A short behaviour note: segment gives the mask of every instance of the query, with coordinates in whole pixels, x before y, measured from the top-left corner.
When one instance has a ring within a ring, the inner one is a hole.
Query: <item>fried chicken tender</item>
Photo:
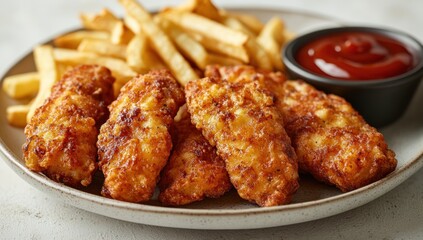
[[[246,81],[244,79],[253,79],[264,82],[268,90],[272,91],[276,97],[276,104],[279,110],[283,113],[285,129],[290,137],[297,154],[300,170],[310,173],[317,179],[331,185],[335,185],[343,191],[349,191],[366,185],[382,178],[394,170],[397,163],[394,152],[389,149],[382,134],[367,124],[363,118],[342,98],[331,94],[327,95],[302,81],[286,81],[284,74],[257,70],[252,67],[245,66],[231,67],[222,67],[214,66],[207,69],[206,76],[219,76],[232,82]]]
[[[116,199],[131,202],[142,202],[150,199],[154,191],[160,172],[165,165],[172,149],[172,143],[169,129],[179,108],[184,102],[184,94],[182,89],[167,70],[158,70],[136,77],[124,85],[119,96],[109,107],[110,117],[101,128],[97,143],[99,159],[99,165],[104,175],[105,179],[101,195]]]
[[[62,79],[53,86],[50,96],[42,106],[38,108],[25,129],[26,141],[23,147],[24,158],[27,166],[31,170],[43,173],[55,181],[64,183],[71,186],[88,186],[91,182],[93,173],[96,169],[96,163],[97,151],[96,144],[99,126],[106,120],[108,114],[107,105],[113,101],[113,86],[114,79],[107,68],[93,65],[81,65],[65,73]]]
[[[160,191],[159,200],[166,205],[183,205],[202,200],[206,197],[213,198],[218,198],[228,191],[232,187],[226,170],[224,161],[217,155],[215,147],[211,146],[201,133],[190,121],[190,117],[187,113],[184,118],[175,124],[175,145],[173,151],[169,160],[162,172],[159,184]]]
[[[284,129],[282,117],[275,106],[273,96],[263,88],[259,82],[253,81],[242,83],[233,83],[217,78],[204,78],[199,80],[189,82],[185,87],[188,109],[191,114],[191,120],[197,128],[202,130],[203,135],[211,145],[215,145],[219,154],[224,160],[232,183],[242,198],[262,206],[273,206],[287,203],[299,186],[298,181],[298,173],[296,155],[289,138]]]
[[[389,149],[382,134],[367,124],[363,118],[343,98],[333,95],[327,95],[302,81],[287,81],[283,86],[283,107],[285,115],[285,127],[292,140],[298,156],[301,169],[312,174],[318,180],[335,185],[344,192],[356,189],[381,179],[391,172],[395,170],[397,162],[394,152]]]

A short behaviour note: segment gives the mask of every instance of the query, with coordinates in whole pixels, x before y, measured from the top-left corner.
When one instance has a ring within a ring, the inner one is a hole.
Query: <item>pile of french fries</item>
[[[135,0],[118,0],[127,12],[122,20],[106,9],[96,14],[81,14],[80,18],[84,29],[54,38],[54,46],[46,45],[34,47],[34,60],[37,71],[8,77],[3,82],[3,90],[11,97],[15,99],[32,99],[28,104],[9,106],[7,110],[7,119],[12,126],[24,127],[31,118],[35,110],[48,98],[52,85],[59,80],[67,69],[73,66],[81,64],[97,64],[109,68],[116,79],[115,88],[116,96],[124,84],[135,75],[145,73],[152,69],[167,68],[171,71],[180,84],[184,86],[188,81],[199,78],[207,65],[212,64],[228,65],[249,64],[263,69],[276,70],[283,70],[280,51],[285,42],[293,36],[287,31],[282,20],[276,17],[272,18],[265,24],[261,23],[257,18],[251,15],[230,12],[216,8],[210,0],[190,0],[179,6],[166,8],[155,14],[148,12]]]

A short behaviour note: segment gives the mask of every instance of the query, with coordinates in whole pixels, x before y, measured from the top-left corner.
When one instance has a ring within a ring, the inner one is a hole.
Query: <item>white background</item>
[[[0,160],[0,239],[178,239],[354,239],[423,239],[423,170],[419,171],[404,183],[375,201],[353,210],[331,217],[301,224],[260,230],[232,231],[209,231],[187,230],[155,227],[125,222],[93,214],[64,204],[35,189],[18,177],[4,162]],[[108,7],[118,14],[122,14],[123,10],[115,0],[0,0],[0,74],[2,74],[35,45],[63,32],[79,26],[79,12],[95,12],[104,7]],[[237,6],[241,5],[278,7],[319,13],[353,23],[360,23],[393,27],[407,32],[423,41],[423,0],[356,0],[352,1],[336,0],[291,0],[279,1],[261,0],[257,1],[249,0],[223,1],[215,1],[218,6]],[[169,4],[176,4],[181,1],[170,1],[156,0],[142,2],[148,9],[156,9]]]

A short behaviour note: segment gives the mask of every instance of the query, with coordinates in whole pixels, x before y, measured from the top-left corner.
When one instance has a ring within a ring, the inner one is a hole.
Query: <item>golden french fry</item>
[[[224,55],[241,60],[242,62],[247,63],[249,62],[249,56],[247,51],[245,47],[243,46],[236,46],[228,44],[218,41],[214,39],[208,38],[198,34],[191,33],[190,35],[197,41],[201,43],[206,49],[216,53]]]
[[[234,65],[240,65],[244,64],[242,62],[238,60],[233,58],[229,58],[229,57],[216,54],[209,53],[207,56],[207,65],[211,65],[215,64],[222,65],[227,65],[229,66]]]
[[[227,13],[227,15],[237,19],[241,22],[249,29],[257,35],[261,32],[264,26],[262,22],[256,17],[252,15],[248,14],[238,13],[232,12]]]
[[[164,68],[164,64],[158,56],[152,50],[149,45],[147,37],[144,35],[136,35],[127,46],[127,62],[130,67],[139,73],[145,73],[152,69]]]
[[[50,45],[43,45],[42,46],[38,46],[33,50],[35,63],[40,79],[39,90],[37,95],[33,101],[27,115],[27,122],[29,122],[33,115],[36,109],[41,106],[44,102],[50,95],[51,89],[54,84],[59,78],[56,67],[56,63],[54,58],[53,49]]]
[[[273,17],[266,23],[259,35],[259,37],[264,36],[269,36],[277,41],[278,44],[282,45],[285,40],[284,36],[285,28],[284,22],[278,17]]]
[[[205,69],[207,62],[207,56],[208,54],[206,50],[200,43],[193,39],[190,35],[186,33],[176,25],[168,20],[160,16],[156,16],[155,18],[164,31],[169,35],[178,48],[183,54],[185,56],[190,60],[196,64],[200,69]]]
[[[151,16],[139,3],[134,0],[120,0],[120,2],[124,7],[128,14],[135,18],[138,21],[142,28],[142,30],[148,37],[154,49],[159,55],[169,68],[173,74],[180,84],[184,86],[188,81],[199,78],[194,70],[192,69],[190,65],[176,49],[172,42],[169,38],[154,22]]]
[[[282,20],[276,17],[268,21],[263,29],[257,38],[257,42],[265,49],[271,59],[273,64],[275,68],[279,70],[283,70],[283,65],[281,57],[281,50],[284,39],[283,33],[284,31],[284,26]]]
[[[141,32],[141,26],[135,18],[130,15],[125,15],[123,19],[125,25],[135,34],[140,34]]]
[[[247,34],[249,38],[245,46],[250,57],[250,65],[256,66],[263,69],[271,70],[273,67],[271,59],[267,53],[257,42],[253,32],[252,32],[243,24],[237,19],[233,17],[227,17],[222,21],[225,25],[233,29]]]
[[[129,66],[133,69],[139,73],[146,73],[149,69],[149,67],[146,61],[143,57],[145,57],[149,55],[147,54],[142,54],[147,51],[148,51],[148,44],[146,36],[142,35],[135,35],[135,36],[130,42],[127,47],[126,58],[127,56],[126,60]]]
[[[110,39],[110,35],[108,32],[102,31],[87,31],[81,30],[83,31],[78,31],[63,35],[55,38],[54,40],[54,44],[56,47],[67,48],[76,49],[80,43],[83,39],[93,39],[106,40]]]
[[[27,123],[27,115],[30,109],[30,105],[14,105],[12,106],[8,106],[6,110],[7,120],[10,125],[17,127],[25,127]]]
[[[115,25],[116,24],[121,21],[116,16],[107,9],[103,9],[99,14],[81,14],[80,16],[83,26],[87,29],[97,30],[101,30],[111,32]]]
[[[181,12],[190,12],[198,14],[203,16],[209,19],[211,19],[215,21],[220,21],[221,17],[219,11],[213,3],[209,0],[187,0],[186,3],[179,6],[174,9],[170,10],[175,10]]]
[[[255,38],[256,36],[256,34],[252,31],[240,21],[237,18],[229,16],[227,16],[223,18],[221,20],[224,25],[234,30],[239,31],[240,31],[246,34],[251,38]]]
[[[117,81],[125,83],[137,74],[137,73],[130,68],[126,62],[120,59],[108,57],[100,56],[94,53],[82,52],[67,49],[55,48],[53,51],[54,55],[54,59],[58,62],[73,66],[80,64],[95,64],[100,65],[106,67],[111,70],[112,74],[116,79]]]
[[[4,79],[2,87],[6,94],[13,98],[17,99],[22,98],[35,96],[37,93],[39,88],[40,78],[39,74],[36,72],[27,73],[19,74],[7,77]]]
[[[246,43],[248,39],[248,35],[239,31],[235,31],[219,23],[209,19],[197,14],[187,12],[177,13],[170,12],[162,15],[184,29],[191,31],[211,39],[224,43],[231,45],[238,46],[242,46]]]
[[[134,34],[130,29],[126,27],[124,23],[122,21],[118,21],[120,22],[116,23],[111,31],[111,39],[110,39],[113,44],[128,44],[131,39],[133,38]]]
[[[108,41],[87,39],[81,42],[77,50],[83,52],[88,52],[95,53],[100,55],[113,57],[115,58],[126,59],[126,46],[123,45],[113,44]]]

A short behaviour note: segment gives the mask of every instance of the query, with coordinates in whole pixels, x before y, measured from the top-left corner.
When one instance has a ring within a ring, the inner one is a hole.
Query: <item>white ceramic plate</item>
[[[291,204],[283,206],[264,208],[260,208],[244,201],[238,197],[235,191],[230,192],[220,199],[210,199],[183,207],[163,207],[155,200],[142,204],[128,203],[102,197],[99,193],[102,182],[102,174],[97,174],[92,185],[86,189],[74,189],[52,181],[43,175],[28,170],[24,165],[22,158],[21,147],[24,142],[24,135],[22,129],[10,127],[7,123],[4,112],[7,106],[17,103],[0,91],[0,108],[3,112],[0,116],[0,148],[3,158],[14,171],[30,184],[52,197],[57,198],[73,206],[92,212],[110,217],[143,224],[180,228],[203,229],[243,229],[260,228],[285,225],[319,219],[346,211],[364,204],[375,199],[398,185],[418,170],[423,165],[423,108],[418,104],[423,102],[423,86],[420,87],[412,103],[403,117],[398,121],[382,130],[391,148],[397,153],[398,167],[393,173],[381,180],[365,187],[348,193],[343,193],[334,188],[319,183],[307,176],[302,176],[300,189],[295,195]],[[255,9],[237,9],[257,16],[264,21],[273,16],[282,17],[291,31],[301,33],[318,28],[337,25],[335,21],[315,15],[283,10]],[[13,66],[5,75],[6,76],[35,70],[31,52]]]

